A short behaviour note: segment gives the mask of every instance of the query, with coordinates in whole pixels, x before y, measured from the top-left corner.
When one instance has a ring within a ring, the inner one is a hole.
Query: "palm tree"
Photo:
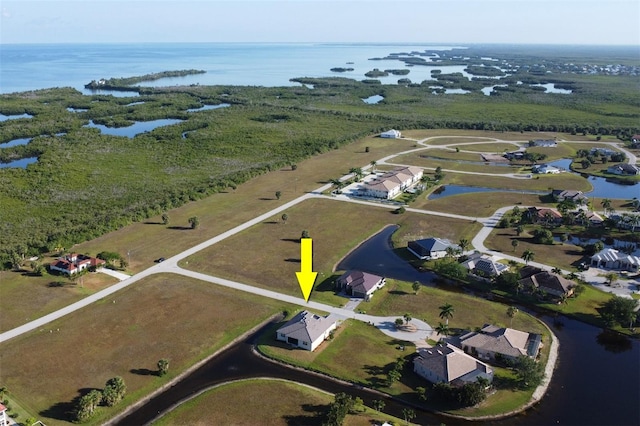
[[[421,287],[421,285],[419,281],[414,281],[413,285],[412,283],[412,288],[415,294],[417,295],[418,292]]]
[[[159,376],[163,376],[168,373],[169,365],[169,361],[166,359],[160,359],[157,364],[158,370],[158,374]]]
[[[513,248],[514,253],[516,249],[519,244],[519,241],[516,239],[512,239],[511,242],[512,248],[513,246]]]
[[[412,318],[410,314],[409,313],[405,313],[403,316],[404,319],[406,324],[408,324],[411,320]]]
[[[199,219],[197,216],[193,216],[188,219],[188,223],[190,224],[192,229],[196,229],[199,225]]]
[[[516,229],[515,227],[515,231],[518,237],[519,236],[520,236],[523,231],[524,231],[524,227],[521,225],[517,225]]]
[[[507,310],[507,315],[510,317],[511,321],[510,320],[510,325],[512,325],[513,318],[514,318],[519,311],[515,306],[509,306],[509,308]]]
[[[606,275],[606,280],[608,285],[612,285],[618,278],[619,277],[617,273],[612,272],[607,274]]]
[[[287,219],[288,221],[288,216],[285,212],[285,214],[282,214],[281,218],[284,224],[286,224]]]
[[[560,268],[556,267],[555,267],[553,268],[552,268],[551,272],[555,274],[560,275],[562,274],[562,270]]]
[[[463,238],[459,240],[459,245],[462,252],[466,251],[469,246],[469,242],[467,239]]]
[[[440,311],[439,317],[446,320],[446,325],[448,325],[449,318],[452,318],[455,311],[454,307],[451,304],[447,303],[439,307]]]
[[[282,193],[281,191],[277,191],[276,190],[275,195],[278,201],[279,200],[280,200]]]
[[[440,322],[438,326],[435,329],[435,330],[439,335],[443,335],[446,336],[449,334],[450,330],[447,324],[444,324]]]
[[[407,424],[416,417],[416,414],[414,410],[410,408],[404,408],[403,411],[403,416]]]
[[[456,253],[456,249],[452,246],[449,246],[445,248],[446,256],[451,258],[455,257]]]
[[[373,400],[372,402],[372,406],[376,411],[380,412],[384,409],[385,405],[385,402],[382,400],[377,399],[379,400]]]
[[[525,262],[525,264],[528,264],[528,262],[533,260],[534,258],[535,253],[532,251],[528,249],[524,251],[522,256],[521,257]]]
[[[611,208],[611,200],[607,198],[606,198],[602,200],[600,204],[601,204],[604,210],[604,213],[606,216],[607,210]]]
[[[371,161],[370,164],[372,167],[372,172],[375,173],[375,168],[377,164],[378,163],[374,160],[375,161]]]

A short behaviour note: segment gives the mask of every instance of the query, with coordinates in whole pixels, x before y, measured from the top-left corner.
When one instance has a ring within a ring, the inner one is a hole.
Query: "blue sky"
[[[640,0],[433,0],[410,1],[400,0],[353,0],[341,1],[319,0],[157,0],[153,1],[137,0],[1,0],[0,43],[139,42],[391,42],[450,43],[601,44],[640,45]]]

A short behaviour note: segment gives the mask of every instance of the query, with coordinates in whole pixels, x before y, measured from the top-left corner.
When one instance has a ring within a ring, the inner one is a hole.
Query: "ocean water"
[[[409,69],[410,73],[405,76],[393,76],[379,78],[385,84],[396,84],[398,79],[405,77],[415,82],[431,79],[431,70],[440,68],[444,72],[460,72],[460,66],[443,67],[423,66],[408,67],[399,60],[372,61],[371,58],[381,58],[393,53],[423,52],[427,50],[449,50],[456,46],[401,44],[250,43],[150,43],[146,44],[40,44],[18,45],[4,44],[0,46],[0,94],[54,87],[72,87],[87,93],[91,93],[83,88],[84,84],[101,78],[126,77],[171,70],[192,69],[205,69],[206,74],[156,80],[142,85],[163,86],[181,84],[226,85],[281,86],[295,85],[288,80],[297,77],[316,77],[339,76],[363,80],[365,73],[375,68],[383,69]],[[341,73],[331,72],[332,67],[352,67],[354,71]]]

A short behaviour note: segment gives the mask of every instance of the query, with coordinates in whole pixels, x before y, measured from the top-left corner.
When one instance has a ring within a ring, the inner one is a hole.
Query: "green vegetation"
[[[160,80],[158,79],[173,77],[180,77],[190,75],[207,73],[205,72],[207,71],[191,69],[190,70],[170,71],[148,74],[140,76],[124,78],[109,78],[111,79],[97,81],[93,80],[89,83],[85,85],[85,88],[97,90],[132,90],[130,86],[142,82]]]

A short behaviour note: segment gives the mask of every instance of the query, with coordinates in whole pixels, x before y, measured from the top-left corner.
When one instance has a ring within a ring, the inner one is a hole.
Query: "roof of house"
[[[562,218],[562,214],[556,210],[554,209],[549,208],[545,208],[529,207],[528,209],[529,213],[533,216],[535,216],[541,219],[546,219],[546,215],[548,214],[550,215],[552,219],[560,219]]]
[[[480,332],[470,332],[460,338],[460,344],[484,350],[509,356],[516,357],[523,355],[528,355],[532,356],[536,354],[540,342],[539,335],[532,334],[525,332],[509,328],[501,328],[486,323]]]
[[[615,169],[622,171],[626,173],[634,174],[638,173],[639,169],[638,167],[631,164],[625,163],[621,163],[615,165],[609,166],[607,170],[617,170]]]
[[[399,186],[399,184],[390,180],[386,179],[382,180],[377,180],[369,182],[364,185],[366,189],[371,190],[375,190],[384,192],[388,192]]]
[[[343,275],[338,278],[338,281],[349,287],[351,287],[352,291],[365,294],[371,291],[380,281],[383,277],[365,272],[352,270],[350,271],[346,271]]]
[[[448,383],[477,370],[482,373],[490,373],[492,370],[488,365],[478,360],[449,344],[445,346],[438,346],[431,348],[420,348],[418,351],[419,356],[414,359],[414,363],[422,365],[426,369],[431,371],[439,377],[443,377]]]
[[[313,342],[323,335],[336,321],[332,316],[322,317],[305,310],[299,313],[277,330],[277,333],[285,334],[289,337],[303,341]]]
[[[0,402],[0,412],[5,411],[6,411],[6,407],[2,404]]]
[[[418,176],[423,173],[423,169],[413,166],[405,166],[394,169],[394,171],[401,172],[405,174],[408,174],[412,176]]]
[[[543,271],[520,280],[521,283],[526,286],[531,286],[538,288],[547,289],[563,293],[567,293],[571,288],[576,286],[576,283],[563,277],[551,273],[547,271]]]
[[[431,252],[436,251],[445,251],[449,247],[459,248],[458,246],[452,243],[448,240],[434,237],[412,241],[412,243],[418,244],[422,248],[426,250]]]
[[[571,199],[581,199],[586,198],[583,193],[582,191],[576,190],[553,190],[552,193],[553,196],[566,199],[568,198]]]
[[[622,260],[629,264],[636,265],[640,265],[640,257],[633,255],[629,255],[625,253],[615,249],[611,248],[605,248],[599,252],[595,254],[591,257],[592,260],[608,262],[613,262]]]
[[[474,253],[462,264],[469,269],[483,272],[487,274],[494,275],[498,275],[508,269],[507,265],[494,261],[491,257],[485,254],[478,253]]]
[[[52,266],[58,269],[71,271],[72,270],[76,269],[76,265],[71,262],[65,259],[59,259],[59,260],[55,262]]]
[[[600,215],[595,212],[589,212],[585,214],[587,215],[586,216],[589,221],[594,222],[602,223],[604,220]]]

